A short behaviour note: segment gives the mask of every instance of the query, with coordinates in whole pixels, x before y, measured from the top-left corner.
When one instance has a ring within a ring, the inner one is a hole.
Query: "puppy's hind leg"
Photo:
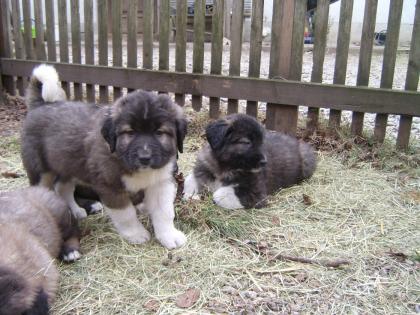
[[[86,210],[78,206],[74,198],[74,194],[75,186],[74,182],[70,180],[71,181],[58,181],[55,187],[56,188],[56,192],[62,197],[70,208],[73,214],[76,219],[82,219],[86,217],[87,215]]]

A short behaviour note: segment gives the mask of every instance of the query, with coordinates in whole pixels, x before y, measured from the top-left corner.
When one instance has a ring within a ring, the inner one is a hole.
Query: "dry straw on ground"
[[[268,207],[260,210],[227,211],[214,206],[209,197],[201,201],[177,202],[177,225],[188,235],[188,243],[182,248],[170,252],[154,241],[141,246],[130,245],[118,236],[107,218],[101,214],[89,217],[81,223],[85,234],[82,242],[83,259],[74,264],[60,264],[61,277],[59,294],[53,309],[54,314],[124,314],[159,313],[164,314],[265,312],[335,314],[361,313],[400,314],[414,313],[419,304],[419,267],[418,258],[420,247],[419,216],[420,186],[415,168],[387,172],[374,168],[370,161],[366,162],[330,152],[320,152],[318,168],[313,178],[301,185],[283,190],[270,198]],[[180,160],[180,168],[185,174],[191,169],[196,152],[203,140],[200,134],[206,120],[204,115],[193,116],[191,132]],[[2,172],[6,171],[24,174],[19,157],[19,140],[8,136],[0,141]],[[336,268],[281,259],[272,259],[273,255],[290,256],[320,261],[346,260],[350,263]],[[0,177],[0,189],[6,189],[26,185],[26,177],[8,178]],[[192,306],[182,308],[176,304],[186,292],[193,292]],[[150,230],[150,223],[144,217],[144,221]]]

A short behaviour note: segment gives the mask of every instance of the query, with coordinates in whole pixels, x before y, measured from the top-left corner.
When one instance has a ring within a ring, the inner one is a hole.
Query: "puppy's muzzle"
[[[150,166],[152,158],[152,156],[150,152],[146,151],[139,151],[138,154],[138,160],[141,167],[145,167]]]
[[[262,157],[258,163],[258,165],[257,166],[261,168],[266,166],[267,164],[267,160],[266,156],[262,156]]]

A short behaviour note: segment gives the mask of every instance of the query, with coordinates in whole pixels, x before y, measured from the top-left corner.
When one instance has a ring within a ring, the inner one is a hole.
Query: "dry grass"
[[[320,152],[318,168],[313,178],[303,184],[281,191],[271,198],[267,208],[256,210],[227,211],[214,206],[209,197],[199,202],[177,202],[177,225],[188,235],[188,243],[183,248],[169,252],[155,241],[139,246],[130,245],[119,237],[105,216],[95,214],[81,223],[86,235],[82,241],[83,258],[75,264],[60,265],[61,277],[59,294],[54,307],[54,314],[137,314],[155,312],[163,314],[192,313],[265,312],[335,314],[361,313],[400,314],[414,313],[419,304],[419,261],[420,239],[419,222],[420,186],[415,168],[411,162],[419,153],[407,154],[411,163],[405,163],[403,169],[380,167],[369,160],[357,159],[359,147],[344,152]],[[183,154],[180,159],[180,169],[187,174],[193,165],[195,154],[203,140],[199,135],[207,121],[206,114],[192,115],[193,121]],[[3,138],[0,143],[2,169],[23,174],[19,158],[19,141],[15,138]],[[347,259],[351,263],[338,269],[281,260],[270,260],[265,251],[315,259]],[[175,298],[190,288],[198,288],[201,293],[197,302],[187,310],[176,307]],[[0,178],[0,189],[8,189],[25,184],[25,178]],[[407,257],[389,254],[389,252],[404,253]],[[388,165],[385,157],[380,163]],[[145,224],[150,228],[149,222],[144,218]]]

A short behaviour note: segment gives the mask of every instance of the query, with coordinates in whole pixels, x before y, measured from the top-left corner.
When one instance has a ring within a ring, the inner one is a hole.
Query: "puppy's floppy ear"
[[[187,120],[183,118],[181,119],[177,119],[176,122],[176,129],[177,147],[179,152],[182,153],[183,153],[183,142],[187,133]]]
[[[229,126],[226,120],[221,119],[216,121],[209,124],[206,128],[206,137],[210,145],[213,150],[220,148],[223,144],[223,142],[229,128]]]
[[[115,125],[111,117],[109,115],[104,121],[101,129],[101,133],[104,138],[108,143],[109,144],[111,153],[115,152],[116,144],[116,134]]]

